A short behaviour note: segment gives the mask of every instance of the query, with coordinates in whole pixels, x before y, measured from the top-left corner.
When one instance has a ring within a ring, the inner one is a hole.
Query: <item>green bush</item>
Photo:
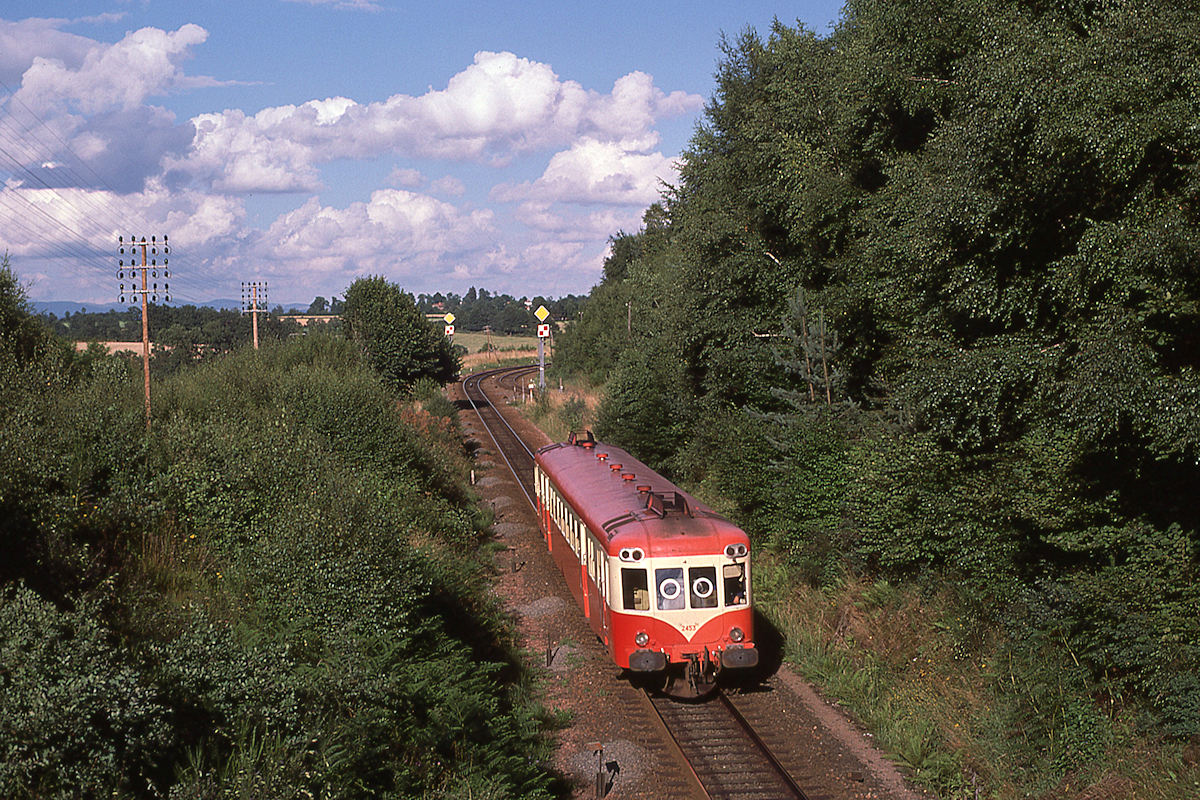
[[[399,404],[348,341],[310,335],[255,352],[248,349],[180,370],[155,386],[153,428],[146,433],[139,394],[121,362],[102,359],[75,370],[47,357],[7,364],[14,379],[0,388],[0,580],[0,795],[10,797],[81,796],[264,797],[454,796],[545,797],[549,778],[538,765],[547,752],[540,712],[529,696],[508,621],[487,591],[485,568],[469,555],[482,542],[483,518],[470,503],[463,478],[468,468],[448,403],[427,386],[420,401]]]
[[[627,350],[623,354],[613,375],[606,386],[605,394],[597,413],[596,437],[631,450],[654,469],[664,469],[684,440],[688,413],[677,370],[672,368],[666,354],[637,350]]]
[[[19,583],[0,593],[0,795],[10,798],[68,798],[109,796],[113,793],[141,793],[162,778],[175,733],[168,709],[159,701],[157,688],[148,682],[118,638],[101,624],[102,608],[95,602],[84,602],[75,610],[60,610]]]

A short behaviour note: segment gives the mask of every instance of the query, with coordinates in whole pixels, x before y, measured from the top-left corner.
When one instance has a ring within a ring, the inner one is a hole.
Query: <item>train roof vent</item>
[[[677,492],[670,491],[666,492],[648,492],[646,509],[663,518],[669,513],[676,514],[680,513],[690,516],[694,515],[685,497]]]
[[[593,434],[591,430],[586,430],[582,435],[575,432],[570,432],[567,443],[574,446],[581,446],[587,448],[594,447],[595,441]]]

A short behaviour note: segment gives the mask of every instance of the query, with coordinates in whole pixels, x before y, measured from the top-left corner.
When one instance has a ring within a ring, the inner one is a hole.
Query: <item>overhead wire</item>
[[[108,185],[40,115],[26,105],[6,83],[0,80],[0,85],[8,94],[7,102],[0,101],[5,108],[7,119],[24,131],[29,140],[34,140],[34,130],[13,113],[13,104],[19,105],[59,146],[58,155],[72,159],[84,170],[91,174],[91,180],[86,180],[73,166],[62,164],[62,174],[78,187],[79,204],[71,200],[28,166],[38,160],[36,151],[20,139],[7,137],[4,124],[0,126],[0,150],[15,170],[13,174],[23,174],[43,188],[35,191],[49,191],[63,207],[70,209],[79,220],[89,220],[93,239],[101,240],[114,237],[112,231],[127,230],[129,236],[159,236],[133,203],[117,203],[121,194]],[[71,260],[81,261],[104,273],[109,280],[115,279],[119,259],[97,254],[87,234],[35,205],[19,188],[0,187],[0,195],[17,198],[54,225],[72,234],[79,250],[59,240],[40,236],[26,224],[17,226],[25,233],[43,241],[44,248],[67,260],[68,269],[88,283],[97,282],[90,273],[71,268]],[[198,290],[207,285],[210,298],[214,284],[221,282],[215,271],[200,261],[184,257],[184,271],[180,271],[180,255],[175,244],[163,259],[170,263],[159,266],[170,272],[171,298],[201,302]],[[14,213],[14,225],[19,217],[12,205],[5,203],[6,207]],[[104,192],[87,190],[88,185],[99,185]],[[111,242],[114,257],[119,247],[119,242]],[[91,213],[85,213],[81,204],[86,204]],[[141,227],[141,232],[128,230],[132,227]],[[18,144],[24,152],[14,153]]]

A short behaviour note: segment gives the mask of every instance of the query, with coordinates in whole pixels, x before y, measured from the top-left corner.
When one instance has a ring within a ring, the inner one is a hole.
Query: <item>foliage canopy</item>
[[[443,384],[453,379],[459,368],[458,360],[445,336],[436,331],[418,310],[413,297],[380,275],[355,280],[345,293],[342,315],[345,334],[362,348],[370,362],[393,390],[404,391],[422,378],[432,379]]]
[[[842,567],[955,584],[966,606],[1013,629],[1013,641],[1060,642],[1107,691],[1143,698],[1171,734],[1200,734],[1200,480],[1200,90],[1200,13],[1194,3],[893,2],[849,0],[838,28],[827,37],[777,23],[766,40],[751,31],[724,43],[714,95],[683,159],[680,180],[637,234],[617,236],[601,284],[558,350],[577,370],[610,375],[612,398],[660,398],[671,388],[671,413],[632,416],[622,403],[606,404],[598,426],[690,479],[726,493],[755,535],[778,546],[816,581],[830,576],[831,553]],[[743,476],[772,475],[773,493]]]

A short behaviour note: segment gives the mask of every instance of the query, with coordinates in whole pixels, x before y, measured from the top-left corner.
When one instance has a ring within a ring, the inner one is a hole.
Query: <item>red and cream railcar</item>
[[[665,685],[671,694],[694,697],[711,689],[722,670],[751,668],[759,662],[753,638],[748,537],[746,533],[620,449],[595,442],[590,433],[541,448],[535,456],[535,478],[540,527],[547,545],[590,624],[618,666]]]

